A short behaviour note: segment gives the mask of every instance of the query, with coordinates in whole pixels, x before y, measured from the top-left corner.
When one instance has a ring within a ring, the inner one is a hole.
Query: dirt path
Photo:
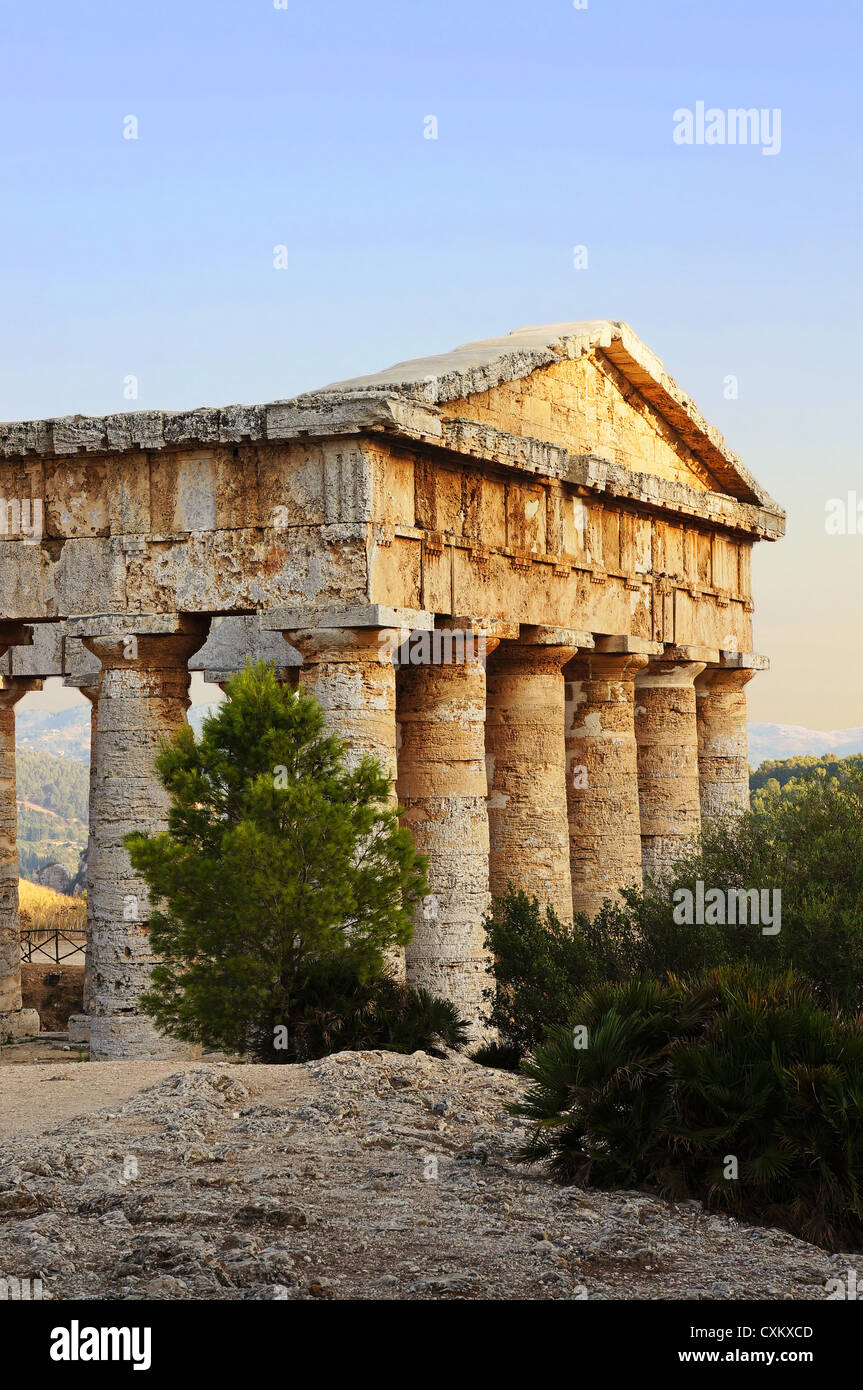
[[[200,1067],[201,1062],[150,1061],[82,1062],[55,1054],[50,1060],[39,1056],[38,1064],[32,1065],[33,1058],[21,1058],[21,1065],[0,1065],[0,1143],[14,1135],[43,1133],[69,1120],[121,1104],[142,1089],[193,1067]],[[277,1086],[282,1097],[293,1091],[292,1081],[308,1090],[308,1084],[296,1068],[221,1064],[219,1069],[241,1080],[250,1093],[257,1097]]]

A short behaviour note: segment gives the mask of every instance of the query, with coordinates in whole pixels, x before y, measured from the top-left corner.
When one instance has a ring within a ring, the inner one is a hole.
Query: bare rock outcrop
[[[515,1164],[525,1125],[504,1112],[525,1083],[517,1077],[479,1067],[464,1058],[346,1052],[302,1067],[190,1065],[119,1106],[67,1122],[45,1135],[21,1134],[0,1146],[0,1277],[42,1278],[45,1296],[57,1299],[700,1299],[817,1299],[826,1297],[825,1282],[854,1266],[854,1257],[834,1256],[777,1230],[742,1226],[690,1202],[674,1206],[642,1193],[585,1191],[553,1185],[542,1172]]]

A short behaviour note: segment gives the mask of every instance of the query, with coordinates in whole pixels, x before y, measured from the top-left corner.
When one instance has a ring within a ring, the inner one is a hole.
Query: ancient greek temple
[[[252,655],[274,660],[282,676],[313,691],[354,757],[373,752],[390,770],[404,816],[429,864],[429,885],[405,959],[406,978],[451,998],[476,1026],[487,972],[482,915],[508,883],[546,900],[566,922],[670,861],[707,816],[748,802],[745,684],[767,661],[753,652],[750,559],[754,542],[783,535],[784,515],[625,323],[595,321],[534,327],[272,404],[0,424],[0,1031],[19,1035],[35,1025],[21,1003],[17,910],[15,704],[51,675],[79,687],[92,704],[88,933],[84,1012],[70,1025],[96,1058],[176,1055],[189,1049],[158,1036],[137,1003],[151,970],[145,885],[131,872],[122,837],[165,827],[167,802],[152,770],[156,745],[186,719],[191,670],[221,684]]]

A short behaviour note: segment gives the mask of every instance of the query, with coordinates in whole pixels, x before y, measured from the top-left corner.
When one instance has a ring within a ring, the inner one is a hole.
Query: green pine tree
[[[310,997],[319,1013],[321,981],[334,973],[364,986],[384,976],[386,952],[410,941],[412,908],[426,890],[425,865],[391,802],[388,778],[376,760],[365,757],[355,770],[344,765],[344,743],[325,732],[323,712],[315,698],[280,685],[272,668],[261,662],[236,675],[227,685],[228,700],[205,721],[199,741],[186,726],[159,753],[155,768],[171,799],[168,831],[154,836],[131,835],[125,840],[133,867],[144,879],[157,909],[150,917],[150,943],[160,959],[141,1004],[165,1034],[231,1050],[250,1050],[271,1060],[292,1060],[301,1053],[296,1038]],[[273,1056],[273,1037],[279,1033],[287,1040],[281,1056]]]

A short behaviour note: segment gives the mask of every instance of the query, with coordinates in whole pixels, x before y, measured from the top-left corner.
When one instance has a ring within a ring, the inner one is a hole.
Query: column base
[[[185,1042],[160,1035],[150,1020],[140,1016],[106,1016],[94,1015],[89,1017],[88,1028],[91,1061],[102,1061],[142,1059],[165,1060],[195,1060],[201,1057],[201,1048],[199,1044]]]
[[[415,956],[409,974],[408,984],[426,989],[434,996],[447,1000],[456,1006],[460,1016],[467,1026],[467,1038],[465,1046],[469,1048],[489,1039],[491,1031],[485,1020],[485,1008],[484,991],[494,989],[494,980],[484,960],[443,960],[432,955]]]
[[[0,1013],[0,1042],[18,1040],[28,1036],[38,1035],[40,1031],[40,1017],[35,1009],[25,1008],[11,1012]]]

